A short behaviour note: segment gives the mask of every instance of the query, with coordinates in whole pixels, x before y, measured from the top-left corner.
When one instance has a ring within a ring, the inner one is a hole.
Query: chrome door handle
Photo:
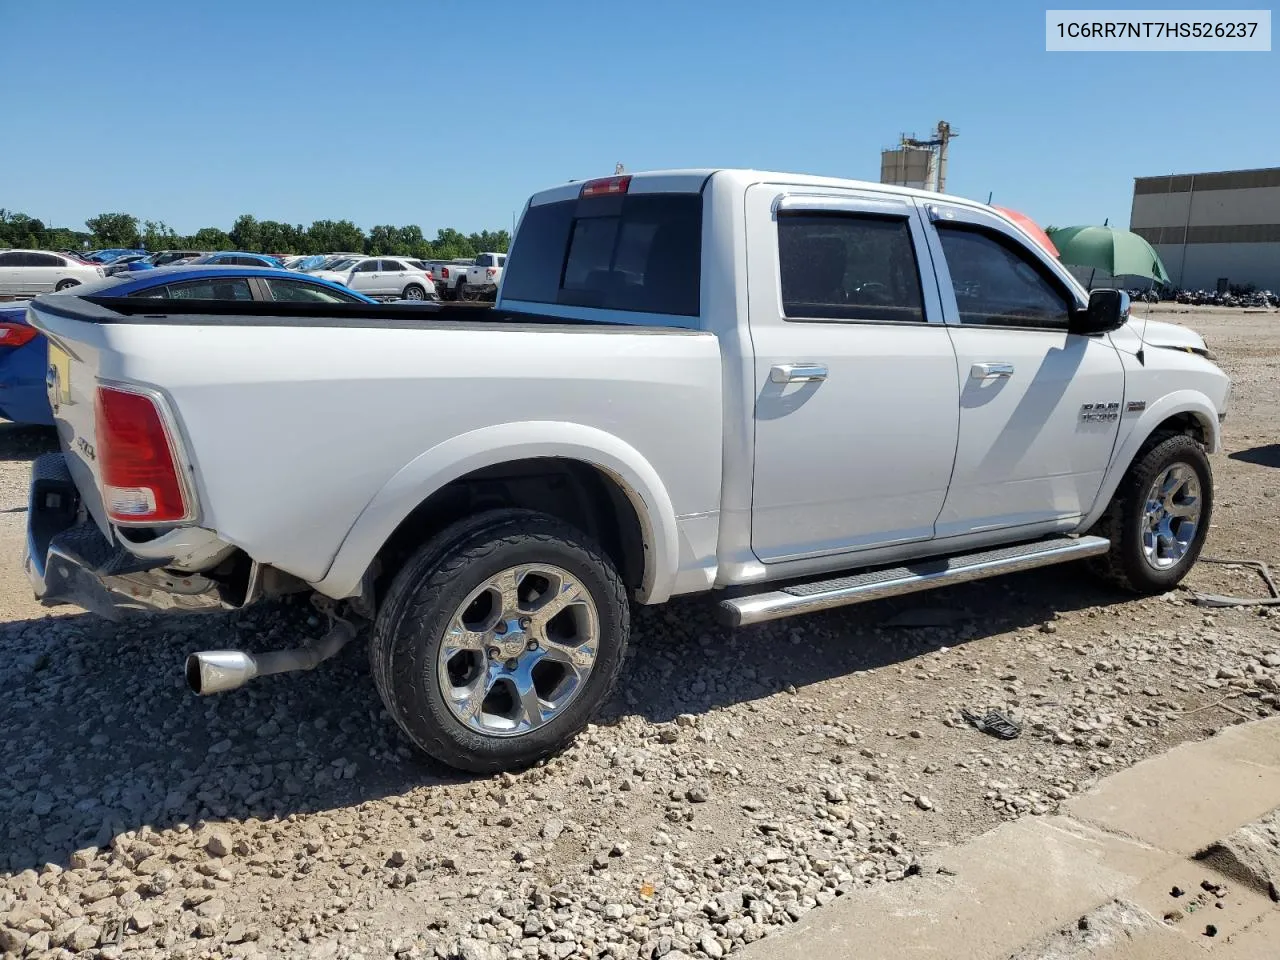
[[[774,383],[782,384],[800,382],[812,382],[825,381],[829,375],[827,365],[811,363],[789,363],[773,365],[770,372],[770,380]]]
[[[974,363],[971,368],[971,378],[981,380],[1008,378],[1014,374],[1014,366],[1008,363],[996,362]]]

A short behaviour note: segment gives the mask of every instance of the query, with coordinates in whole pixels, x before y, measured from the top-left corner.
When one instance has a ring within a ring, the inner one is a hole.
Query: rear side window
[[[645,194],[575,199],[530,207],[524,216],[503,281],[504,299],[693,317],[700,313],[702,198],[697,194]]]
[[[883,322],[925,322],[918,263],[907,220],[844,213],[820,214],[782,214],[778,218],[780,269],[784,315],[790,319],[869,320]]]
[[[358,298],[314,284],[304,282],[274,278],[266,278],[265,281],[274,301],[281,302],[326,303],[339,303],[364,302]]]

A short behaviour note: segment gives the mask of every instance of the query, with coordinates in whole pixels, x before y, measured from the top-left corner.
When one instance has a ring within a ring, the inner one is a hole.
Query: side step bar
[[[1077,537],[1055,536],[1043,540],[983,551],[928,559],[890,568],[884,568],[828,580],[797,584],[772,591],[723,600],[719,605],[721,620],[731,626],[742,626],[960,583],[1071,561],[1108,552],[1111,543],[1105,538],[1090,536]]]

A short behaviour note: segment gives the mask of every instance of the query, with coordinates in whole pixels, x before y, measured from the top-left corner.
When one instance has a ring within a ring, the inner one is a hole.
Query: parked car
[[[183,261],[191,260],[204,255],[204,251],[174,250],[165,250],[156,252],[144,258],[129,263],[128,268],[130,272],[135,272],[148,270],[163,266],[173,265]]]
[[[112,295],[151,299],[210,300],[243,300],[325,304],[344,303],[372,304],[376,301],[327,282],[276,270],[214,266],[162,268],[139,274],[122,273],[86,284],[81,290],[86,296],[108,292]],[[0,417],[23,423],[50,424],[54,423],[46,390],[47,340],[26,321],[27,302],[15,306],[0,305]]]
[[[104,272],[107,276],[111,276],[124,272],[128,272],[131,266],[135,263],[146,260],[146,255],[140,254],[126,254],[112,260],[104,265]]]
[[[506,262],[506,255],[496,252],[480,253],[476,258],[474,265],[468,268],[458,286],[457,295],[458,299],[494,299]]]
[[[439,296],[444,300],[452,300],[457,299],[459,285],[465,282],[468,269],[475,264],[474,258],[462,258],[448,261],[431,261],[428,265],[429,272],[436,285]]]
[[[281,264],[274,258],[268,255],[235,251],[222,251],[191,258],[183,262],[188,265],[221,265],[281,269]]]
[[[52,425],[54,421],[46,394],[46,339],[26,321],[27,303],[18,304],[0,304],[0,417],[18,423]]]
[[[312,274],[347,286],[371,297],[395,297],[410,300],[436,299],[437,295],[434,283],[428,276],[426,264],[412,258],[398,257],[364,257],[357,259],[342,261],[327,270],[318,270]]]
[[[473,772],[523,767],[566,746],[608,696],[628,646],[630,605],[707,591],[728,624],[742,625],[1083,558],[1110,581],[1145,595],[1169,592],[1195,563],[1211,521],[1214,491],[1207,452],[1218,450],[1231,387],[1197,336],[1189,348],[1166,348],[1164,326],[1132,314],[1122,291],[1084,289],[1059,262],[991,207],[956,197],[856,181],[736,169],[641,174],[553,186],[527,202],[494,307],[417,305],[402,312],[431,322],[391,322],[399,307],[219,305],[219,310],[68,293],[32,302],[29,319],[48,335],[62,451],[34,462],[25,563],[37,597],[114,614],[129,608],[231,607],[292,590],[313,593],[334,624],[322,639],[294,651],[198,651],[186,660],[187,681],[198,694],[232,689],[265,674],[316,667],[369,622],[372,677],[389,714],[423,752]]]
[[[84,255],[83,259],[92,263],[105,264],[113,262],[123,256],[130,255],[146,255],[147,251],[134,248],[108,248],[90,251]]]
[[[90,264],[67,255],[37,250],[10,249],[0,253],[0,295],[14,297],[27,297],[63,289],[103,277],[105,268],[96,264]]]

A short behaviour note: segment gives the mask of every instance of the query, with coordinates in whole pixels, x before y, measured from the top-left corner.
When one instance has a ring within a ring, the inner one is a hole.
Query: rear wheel
[[[411,284],[406,287],[402,293],[402,299],[419,301],[425,299],[425,291],[422,286],[415,284]]]
[[[1212,518],[1213,486],[1209,461],[1202,445],[1189,435],[1154,437],[1138,454],[1105,513],[1092,532],[1112,540],[1109,552],[1091,561],[1092,569],[1105,579],[1131,591],[1148,594],[1169,591],[1185,577],[1200,554]]]
[[[457,285],[455,295],[455,299],[462,301],[469,299],[468,287],[465,280],[460,280]]]
[[[71,288],[80,285],[79,281],[72,279],[66,279],[57,283],[55,287],[55,292],[60,292]]]
[[[451,766],[476,773],[522,768],[566,747],[610,694],[623,659],[629,628],[629,609],[624,585],[609,558],[582,532],[550,516],[525,510],[496,510],[458,522],[424,545],[397,575],[378,615],[369,654],[376,685],[390,714],[420,749]]]

